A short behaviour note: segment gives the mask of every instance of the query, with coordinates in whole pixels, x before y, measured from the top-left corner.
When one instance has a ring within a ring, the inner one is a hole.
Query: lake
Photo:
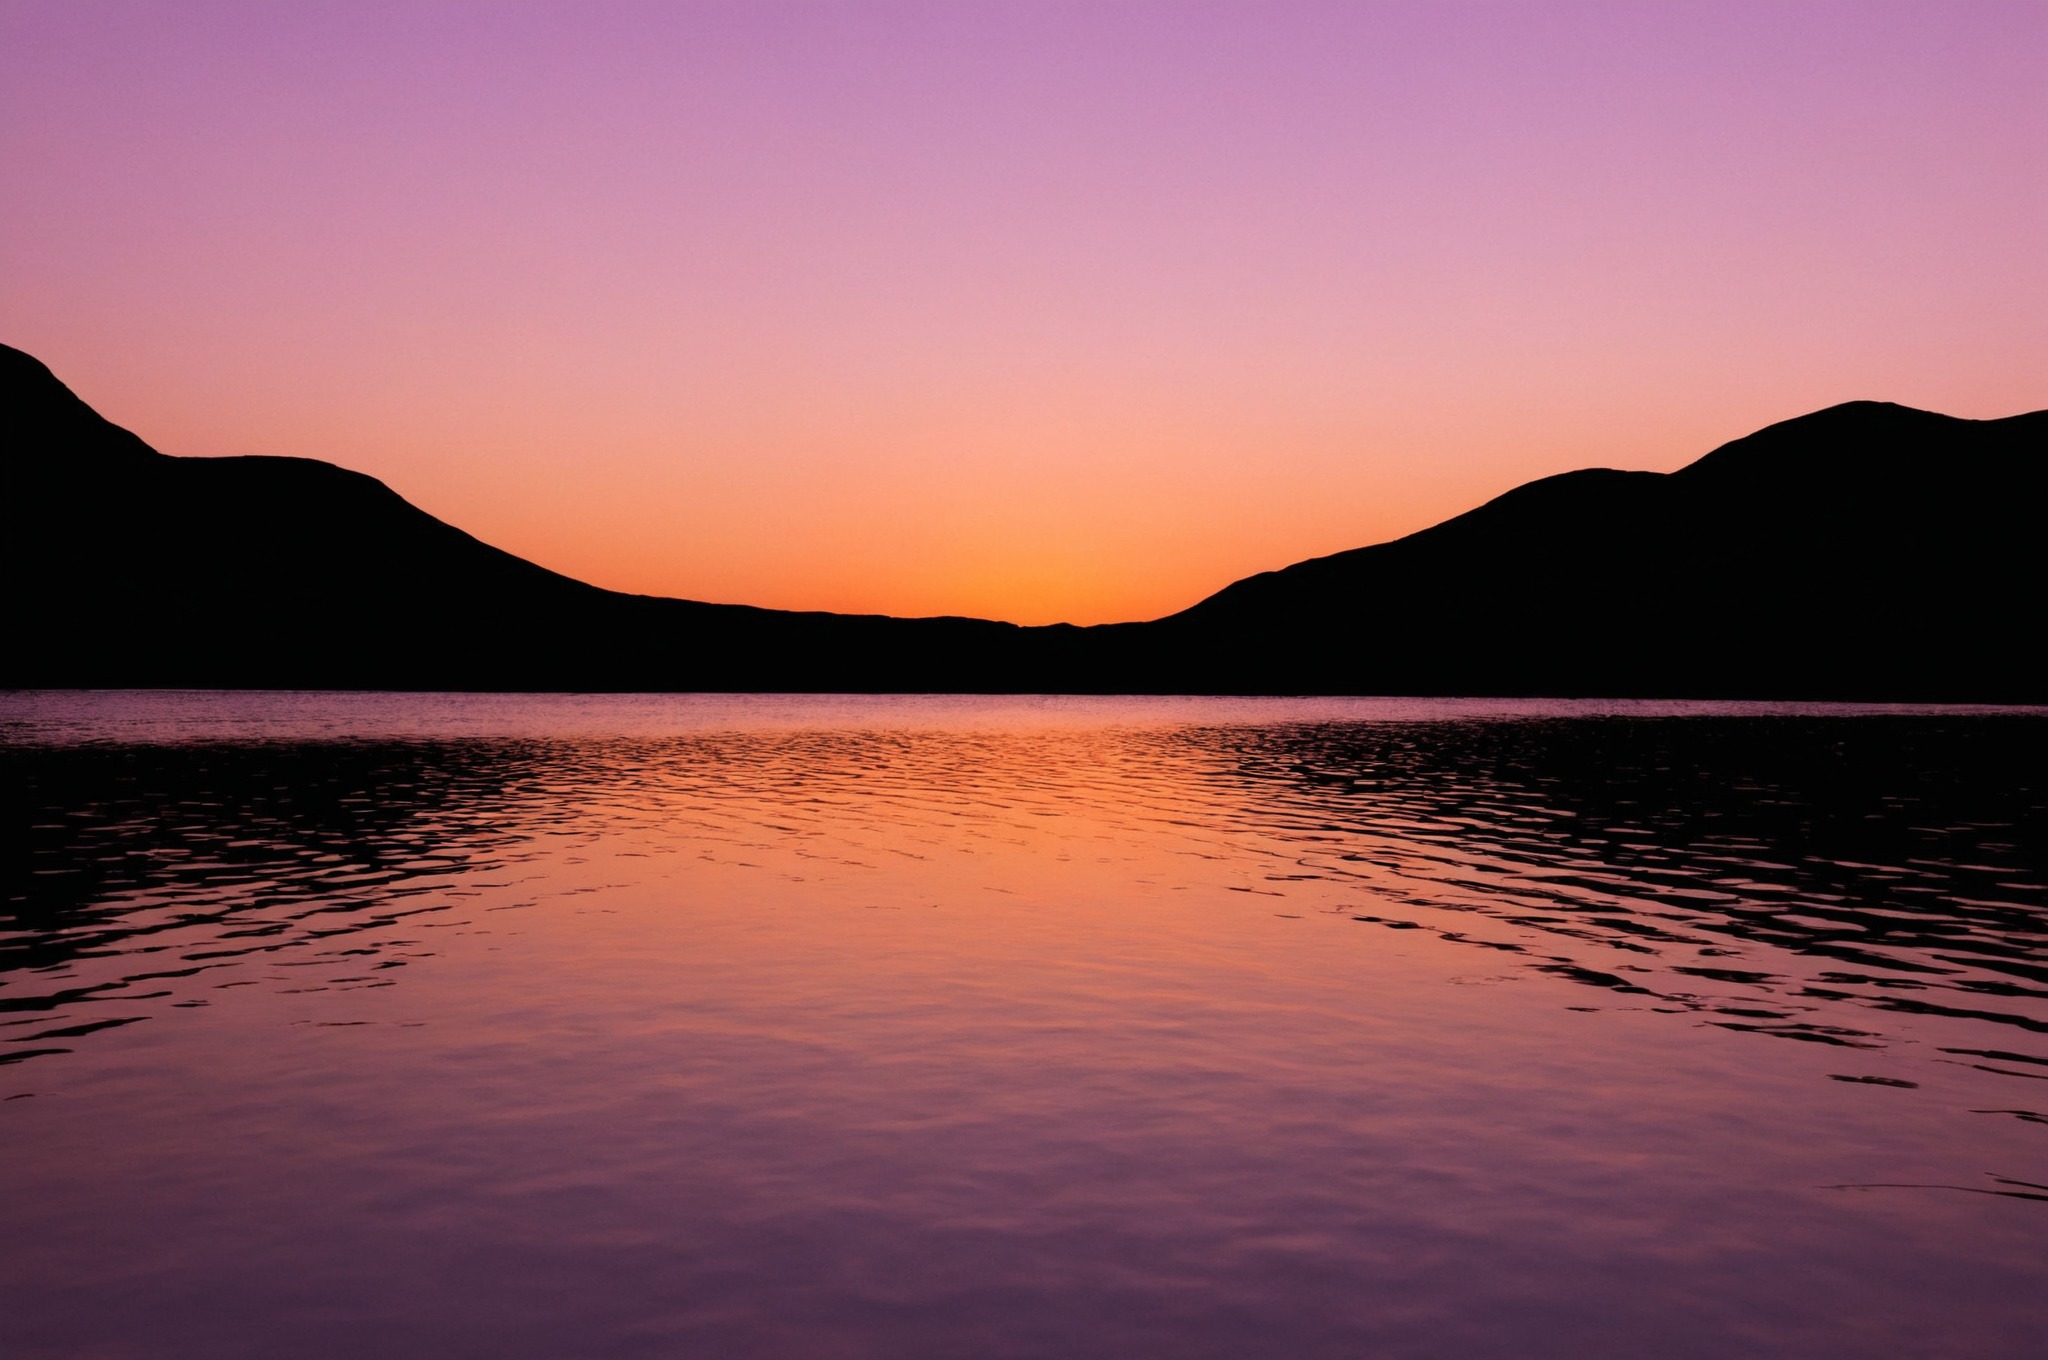
[[[166,693],[0,694],[7,837],[0,943],[0,1353],[34,1357],[1868,1357],[2035,1357],[2048,1333],[2048,716],[2043,711],[1679,703],[746,696],[465,696]]]

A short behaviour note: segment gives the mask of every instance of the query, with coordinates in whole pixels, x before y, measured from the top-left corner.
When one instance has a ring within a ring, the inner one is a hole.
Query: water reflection
[[[29,747],[0,751],[0,773],[14,801],[5,918],[0,920],[0,1022],[2,1063],[69,1050],[55,1042],[142,1020],[159,1008],[207,1005],[210,991],[251,984],[238,970],[239,962],[266,955],[271,966],[314,969],[294,980],[302,987],[389,986],[388,972],[424,955],[415,936],[390,930],[413,917],[448,911],[466,876],[516,863],[536,827],[520,824],[513,788],[532,771],[518,748],[332,743],[265,746]]]
[[[1403,879],[1395,900],[1422,910],[1445,935],[1516,952],[1568,949],[1531,965],[1591,985],[1735,1017],[1715,1024],[1850,1047],[1881,1041],[1881,1020],[1844,1009],[1942,1015],[2040,1034],[2048,991],[2048,802],[2044,802],[2044,723],[2029,717],[1963,720],[1697,720],[1534,722],[1262,733],[1232,753],[1244,778],[1278,789],[1255,813],[1302,852],[1299,869],[1326,878]],[[1443,912],[1478,913],[1521,930],[1483,942],[1448,924]],[[1367,918],[1399,928],[1418,920]]]
[[[1977,1060],[2048,1068],[2048,1055],[2012,1051],[2048,1027],[2048,723],[2031,716],[1588,719],[922,731],[802,729],[659,736],[169,745],[22,744],[0,749],[13,826],[0,969],[9,1062],[246,981],[224,971],[259,955],[306,987],[393,986],[392,970],[433,953],[408,921],[454,910],[556,841],[639,831],[679,846],[782,849],[868,866],[941,844],[1042,835],[1049,821],[1081,815],[1184,874],[1384,928],[1428,930],[1516,965],[1703,1017],[1726,1028],[1851,1048],[1882,1047],[1887,1015],[1941,1016],[1975,1025],[1980,1046],[1947,1050]]]
[[[1313,712],[1109,700],[1075,710],[876,699],[768,709],[630,700],[170,699],[13,698],[0,705],[0,783],[9,798],[0,969],[0,1199],[8,1218],[0,1297],[24,1354],[1101,1355],[2031,1355],[2048,1315],[2038,1271],[2048,1239],[2048,720],[2034,714],[1570,713],[1569,706]]]

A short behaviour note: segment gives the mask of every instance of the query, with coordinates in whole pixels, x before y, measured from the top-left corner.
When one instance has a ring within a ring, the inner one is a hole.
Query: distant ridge
[[[1184,655],[1221,648],[1247,663],[1207,668],[1218,686],[1261,676],[1256,658],[1280,648],[1292,653],[1289,682],[1305,690],[1343,687],[1355,675],[1388,692],[1557,694],[2038,700],[2048,694],[2036,652],[2048,573],[2048,540],[2040,530],[2048,481],[2048,411],[1990,421],[1963,420],[1882,402],[1852,402],[1780,423],[1721,447],[1673,474],[1590,469],[1529,482],[1468,513],[1397,541],[1334,555],[1240,581],[1155,627]],[[1306,633],[1348,629],[1317,649],[1299,645]]]
[[[1975,422],[1879,402],[1853,402],[1766,427],[1670,474],[1593,469],[1540,479],[1421,533],[1249,577],[1164,620],[1086,628],[788,612],[618,594],[575,581],[491,547],[415,508],[377,480],[314,460],[274,457],[170,458],[98,416],[31,355],[0,345],[1,566],[10,603],[0,686],[1439,694],[2048,701],[2048,680],[2033,659],[2048,579],[2048,411]]]

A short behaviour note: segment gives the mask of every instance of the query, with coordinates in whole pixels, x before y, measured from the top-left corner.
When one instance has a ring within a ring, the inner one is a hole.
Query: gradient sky
[[[1416,530],[1532,477],[1588,464],[1668,469],[1770,421],[1866,396],[1987,418],[2048,404],[2048,3],[1203,4],[324,4],[0,0],[0,339],[38,354],[99,410],[173,454],[306,454],[367,472],[485,540],[606,587],[773,606],[1091,622],[1163,614],[1248,573]]]

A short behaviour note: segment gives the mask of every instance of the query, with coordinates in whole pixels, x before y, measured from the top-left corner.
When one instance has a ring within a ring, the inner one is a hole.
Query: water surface
[[[9,802],[0,970],[0,1323],[8,1356],[2034,1356],[2048,1325],[2048,726],[2041,712],[1734,705],[1100,699],[109,694],[0,695],[0,765]]]

